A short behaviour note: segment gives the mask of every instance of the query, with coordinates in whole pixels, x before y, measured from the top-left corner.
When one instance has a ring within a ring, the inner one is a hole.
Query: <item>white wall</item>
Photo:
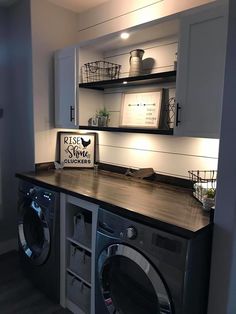
[[[55,50],[63,48],[76,43],[76,14],[70,11],[57,6],[45,0],[31,0],[32,49],[33,65],[33,89],[34,111],[35,153],[35,163],[53,161],[56,159],[56,129],[54,129],[54,62],[53,57]]]
[[[129,70],[130,66],[129,62],[130,56],[130,51],[141,48],[144,50],[143,61],[143,74],[157,73],[161,72],[170,71],[174,70],[174,66],[175,54],[178,50],[178,35],[170,36],[166,38],[162,38],[158,40],[154,40],[146,42],[139,44],[132,45],[121,49],[110,51],[105,54],[105,60],[109,62],[113,62],[122,65],[121,70],[120,77],[129,77]],[[149,64],[146,64],[146,62],[148,58]],[[151,60],[154,63],[150,63]],[[176,30],[177,35],[178,30]]]
[[[124,0],[112,0],[95,8],[82,13],[78,15],[78,37],[79,41],[84,41],[124,29],[166,17],[175,14],[179,12],[199,6],[219,0],[182,0],[178,1],[174,0],[131,0],[130,1]]]
[[[157,172],[166,175],[188,178],[188,170],[207,169],[217,169],[218,140],[209,139],[191,138],[158,135],[114,133],[110,134],[106,132],[99,132],[99,158],[101,162],[132,168],[152,167]]]

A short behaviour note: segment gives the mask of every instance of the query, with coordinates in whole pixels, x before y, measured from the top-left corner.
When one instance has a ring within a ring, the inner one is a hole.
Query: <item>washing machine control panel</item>
[[[128,239],[135,239],[137,236],[137,229],[135,227],[131,226],[127,228],[126,231],[126,235]]]
[[[34,187],[30,187],[27,191],[26,194],[27,196],[31,196],[31,197],[35,195],[37,191],[38,190]]]

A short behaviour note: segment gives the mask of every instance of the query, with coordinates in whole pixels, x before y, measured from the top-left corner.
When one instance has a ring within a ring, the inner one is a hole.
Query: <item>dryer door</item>
[[[36,201],[32,199],[28,199],[22,203],[18,210],[18,236],[20,245],[25,254],[30,260],[33,264],[38,265],[43,264],[46,260],[49,254],[50,248],[50,234],[49,227],[45,213],[45,211]]]
[[[99,278],[105,305],[107,309],[107,313],[116,314],[173,314],[173,312],[170,299],[162,279],[156,270],[142,254],[132,248],[122,244],[113,244],[102,251],[99,257],[98,264]]]

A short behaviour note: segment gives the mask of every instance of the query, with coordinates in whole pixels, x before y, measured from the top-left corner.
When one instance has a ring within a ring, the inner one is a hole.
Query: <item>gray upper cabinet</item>
[[[76,48],[66,48],[56,52],[55,55],[55,126],[59,128],[77,128],[78,115],[77,106],[77,71],[76,66],[77,52]]]
[[[199,12],[196,14],[183,17],[180,28],[180,33],[178,57],[177,79],[176,100],[176,126],[174,130],[174,134],[180,136],[190,136],[215,138],[219,138],[220,134],[221,113],[224,79],[225,56],[226,50],[226,36],[227,22],[226,15],[222,6],[214,9]]]

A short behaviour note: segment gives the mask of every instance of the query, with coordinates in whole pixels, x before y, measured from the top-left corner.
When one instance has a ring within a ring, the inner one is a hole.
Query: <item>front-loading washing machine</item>
[[[20,179],[19,185],[18,198],[18,236],[20,263],[21,267],[28,278],[43,292],[50,298],[59,303],[60,299],[60,222],[59,199],[59,193],[33,184]]]
[[[95,293],[95,302],[96,314],[206,314],[207,301],[209,262],[207,248],[210,252],[207,242],[208,232],[203,236],[197,237],[193,241],[180,236],[168,233],[139,222],[134,221],[100,208],[98,218],[96,248]],[[198,261],[194,261],[201,251],[205,256],[199,256]]]

